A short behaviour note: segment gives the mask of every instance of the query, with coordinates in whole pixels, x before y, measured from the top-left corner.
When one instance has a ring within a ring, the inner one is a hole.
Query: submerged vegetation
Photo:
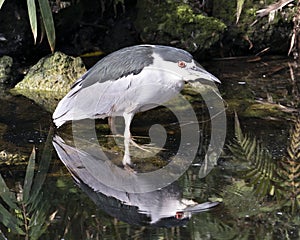
[[[76,237],[80,227],[82,237],[91,239],[102,236],[109,237],[130,232],[139,236],[144,236],[149,233],[153,234],[153,239],[158,236],[183,238],[189,236],[193,239],[199,236],[205,239],[207,232],[216,239],[261,239],[268,236],[272,239],[276,234],[279,238],[287,235],[292,238],[298,234],[296,230],[299,223],[298,214],[300,210],[299,205],[299,134],[300,125],[299,118],[291,132],[291,139],[287,149],[287,155],[281,159],[273,158],[265,145],[249,134],[243,134],[237,116],[235,122],[235,141],[228,146],[232,153],[232,160],[226,160],[233,163],[235,167],[231,169],[232,177],[231,181],[222,182],[225,176],[220,176],[220,169],[216,168],[206,179],[199,179],[193,174],[197,174],[197,168],[191,168],[180,181],[184,189],[184,195],[196,199],[206,198],[206,194],[222,197],[223,204],[211,213],[202,213],[194,218],[188,226],[184,228],[175,227],[168,229],[157,228],[149,230],[141,226],[130,226],[116,219],[110,218],[94,207],[81,192],[80,198],[79,193],[71,181],[65,181],[61,177],[57,178],[55,187],[62,190],[63,197],[53,191],[45,181],[52,156],[52,149],[48,142],[53,138],[50,131],[43,153],[36,169],[37,156],[34,149],[29,159],[23,183],[18,181],[10,187],[0,175],[1,194],[0,216],[2,224],[7,229],[1,228],[1,233],[3,237],[23,236],[27,239],[39,239],[53,235],[72,238]],[[194,183],[199,181],[202,187],[195,188]],[[61,225],[61,229],[55,230],[57,225]],[[64,205],[64,201],[69,204]],[[272,226],[276,223],[276,227]]]
[[[259,196],[274,195],[275,185],[278,180],[276,163],[273,159],[270,153],[255,137],[251,137],[247,135],[242,133],[237,115],[235,117],[235,142],[228,145],[228,147],[232,153],[234,161],[240,162],[241,166],[240,167],[246,169],[239,170],[237,175],[240,176],[248,182],[249,186],[253,186],[254,193]]]
[[[291,208],[293,213],[296,212],[300,212],[300,117],[298,117],[294,127],[292,128],[291,132],[290,143],[287,148],[287,154],[282,160],[278,171],[281,178],[280,190],[280,194]]]
[[[7,238],[5,236],[13,234],[24,235],[25,239],[40,239],[40,237],[46,230],[56,215],[56,211],[51,212],[51,205],[49,200],[45,199],[43,191],[43,185],[45,181],[51,160],[52,156],[52,148],[50,147],[52,135],[52,131],[50,131],[46,143],[39,166],[35,174],[36,160],[36,151],[34,147],[29,158],[25,176],[23,184],[17,181],[13,187],[14,191],[9,188],[0,174],[0,190],[1,188],[0,196],[2,200],[2,204],[0,204],[0,219],[2,224],[7,228],[7,232],[2,232],[2,237]]]
[[[274,208],[271,207],[272,203],[276,209],[285,208],[290,208],[293,214],[300,212],[300,187],[300,119],[299,115],[291,132],[290,141],[287,147],[287,154],[281,159],[275,159],[267,148],[254,137],[242,133],[237,115],[235,118],[235,141],[228,145],[229,148],[233,156],[233,161],[243,170],[238,170],[235,177],[239,180],[235,184],[242,196],[243,195],[249,197],[246,193],[254,194],[260,199],[269,199],[265,202],[270,210]],[[242,182],[243,188],[239,187]]]

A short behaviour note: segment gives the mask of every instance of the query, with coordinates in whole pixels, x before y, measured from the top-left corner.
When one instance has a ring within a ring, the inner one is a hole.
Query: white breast
[[[184,81],[178,75],[174,74],[167,73],[163,70],[159,70],[153,71],[153,69],[149,69],[145,68],[140,74],[134,75],[130,78],[119,79],[119,83],[115,82],[116,88],[118,87],[118,84],[123,84],[128,85],[128,88],[123,94],[120,98],[115,104],[114,111],[113,115],[122,115],[124,111],[128,113],[132,112],[134,113],[151,109],[168,101],[179,93],[183,89],[184,85]],[[127,81],[130,81],[129,85]]]

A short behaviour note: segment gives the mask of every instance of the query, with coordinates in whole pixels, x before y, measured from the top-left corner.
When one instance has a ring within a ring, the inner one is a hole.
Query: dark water
[[[249,63],[248,59],[214,61],[205,64],[206,68],[221,79],[220,92],[225,101],[227,119],[226,128],[226,141],[221,155],[211,171],[207,171],[204,178],[199,172],[205,165],[205,156],[209,148],[211,126],[207,109],[201,100],[194,101],[193,105],[198,117],[200,139],[198,153],[192,164],[188,147],[194,143],[187,142],[181,155],[176,155],[180,147],[180,128],[178,120],[168,108],[159,108],[136,116],[132,125],[132,133],[139,144],[155,143],[164,150],[149,145],[150,153],[134,148],[133,168],[124,170],[121,163],[123,154],[122,147],[123,138],[113,136],[106,121],[97,121],[95,130],[94,122],[78,122],[73,130],[70,124],[57,131],[53,127],[51,121],[51,113],[46,112],[43,107],[22,96],[2,91],[0,108],[1,152],[2,197],[0,209],[1,239],[25,239],[26,234],[30,239],[299,239],[299,177],[300,172],[295,169],[300,160],[299,155],[294,157],[288,154],[288,149],[295,155],[299,154],[299,145],[295,146],[298,140],[293,134],[297,131],[297,112],[299,108],[299,80],[297,65],[285,59],[272,58]],[[177,179],[170,184],[145,193],[139,190],[149,187],[144,178],[135,179],[136,174],[153,172],[172,164],[171,175],[161,174],[155,175],[155,184],[168,181],[186,164],[190,165]],[[236,110],[245,143],[242,148],[235,136]],[[30,169],[27,165],[33,146],[36,150],[35,162]],[[288,174],[276,175],[282,167],[282,162],[286,163],[288,158],[290,161],[284,169]],[[114,164],[108,163],[103,160],[106,155]],[[124,193],[123,188],[137,191]],[[7,195],[5,185],[9,188],[11,193]],[[188,123],[187,128],[192,127],[194,123]],[[293,138],[294,146],[290,145]],[[99,152],[99,145],[103,151]]]

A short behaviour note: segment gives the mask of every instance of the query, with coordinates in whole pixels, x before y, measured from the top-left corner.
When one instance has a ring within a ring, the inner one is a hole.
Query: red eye
[[[176,212],[176,214],[175,218],[178,219],[182,219],[184,215],[183,212]]]
[[[186,63],[184,61],[180,61],[179,60],[178,65],[180,68],[185,68],[186,67]]]

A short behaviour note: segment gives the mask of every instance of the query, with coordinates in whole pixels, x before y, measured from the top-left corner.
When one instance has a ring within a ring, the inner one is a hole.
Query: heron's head
[[[220,83],[220,81],[214,76],[208,72],[198,63],[194,60],[191,54],[181,49],[165,46],[154,46],[153,51],[153,68],[161,69],[162,71],[177,75],[179,77],[186,82],[189,82],[205,80]]]

